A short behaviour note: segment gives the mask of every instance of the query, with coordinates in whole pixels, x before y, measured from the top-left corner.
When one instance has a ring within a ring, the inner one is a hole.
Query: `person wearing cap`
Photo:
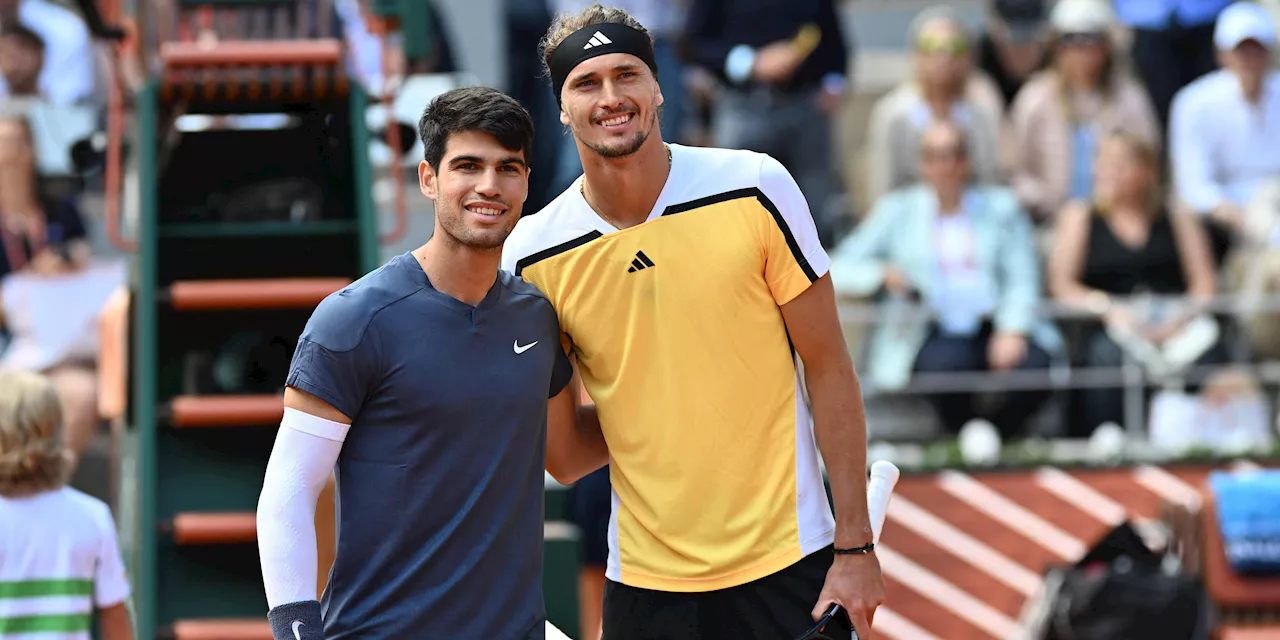
[[[852,625],[864,639],[884,590],[867,511],[866,425],[861,393],[837,315],[827,253],[820,243],[807,201],[796,181],[777,159],[754,151],[665,144],[658,114],[664,101],[649,33],[622,9],[594,5],[579,13],[557,17],[541,51],[561,106],[561,121],[572,130],[585,173],[546,208],[519,221],[503,249],[502,266],[535,287],[551,301],[561,320],[563,347],[572,356],[600,423],[565,429],[559,421],[547,429],[547,470],[561,484],[571,484],[608,463],[612,490],[602,636],[614,640],[635,638],[769,640],[801,636],[830,610],[835,617],[824,631],[832,639],[850,639]],[[820,454],[830,482],[835,515],[824,488]]]
[[[1250,2],[1239,2],[1222,11],[1215,28],[1214,39],[1221,68],[1188,85],[1177,94],[1172,105],[1170,123],[1170,152],[1175,194],[1187,207],[1207,217],[1216,255],[1219,260],[1246,229],[1245,208],[1251,204],[1262,184],[1280,178],[1280,79],[1280,73],[1270,64],[1277,45],[1277,25],[1265,8]]]
[[[1176,93],[1183,87],[1216,68],[1213,41],[1214,22],[1218,14],[1233,0],[1112,0],[1119,21],[1132,32],[1131,58],[1138,74],[1146,87],[1160,122],[1162,132],[1168,130],[1171,103]]]
[[[978,40],[978,67],[990,77],[999,88],[1006,106],[1011,105],[1020,89],[1035,72],[1042,69],[1046,60],[1047,11],[1046,0],[993,0],[990,4],[988,26]]]
[[[1011,110],[1014,156],[1011,183],[1022,205],[1039,221],[1050,220],[1068,200],[1090,200],[1093,192],[1093,164],[1099,139],[1110,131],[1125,130],[1158,148],[1160,135],[1158,122],[1145,89],[1120,60],[1110,33],[1115,26],[1114,16],[1106,0],[1059,0],[1051,13],[1052,50],[1049,68],[1035,75],[1023,88]]]

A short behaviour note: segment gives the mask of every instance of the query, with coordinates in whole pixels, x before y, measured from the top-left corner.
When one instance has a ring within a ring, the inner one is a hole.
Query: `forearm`
[[[1113,301],[1109,293],[1089,287],[1078,281],[1072,280],[1058,284],[1054,288],[1054,297],[1057,302],[1066,304],[1072,307],[1097,313],[1104,313]]]
[[[257,526],[259,551],[266,598],[270,608],[294,602],[315,600],[318,580],[318,556],[315,523],[317,501],[330,475],[341,448],[341,442],[330,440],[283,425],[279,430],[275,449],[268,463],[257,511]]]
[[[593,404],[576,407],[571,423],[566,424],[553,418],[549,426],[546,459],[546,469],[556,481],[564,485],[569,485],[609,463],[609,454],[601,429],[597,409]]]
[[[133,640],[133,632],[128,609],[124,602],[116,605],[98,610],[99,627],[102,640]]]
[[[866,419],[859,381],[846,355],[821,369],[806,368],[806,379],[812,406],[815,436],[825,464],[835,508],[836,528],[835,544],[839,548],[858,547],[872,541],[866,498],[867,467],[866,450]]]

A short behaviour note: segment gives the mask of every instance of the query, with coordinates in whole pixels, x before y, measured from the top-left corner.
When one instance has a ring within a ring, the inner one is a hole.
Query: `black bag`
[[[250,184],[239,188],[226,197],[219,207],[219,219],[224,222],[261,221],[301,222],[319,220],[322,216],[325,197],[324,191],[316,183],[304,178],[283,178]]]
[[[1165,570],[1162,556],[1150,550],[1127,522],[1115,529],[1074,566],[1052,569],[1046,578],[1041,620],[1033,624],[1033,637],[1048,640],[1206,640],[1209,636],[1210,604],[1199,579]]]

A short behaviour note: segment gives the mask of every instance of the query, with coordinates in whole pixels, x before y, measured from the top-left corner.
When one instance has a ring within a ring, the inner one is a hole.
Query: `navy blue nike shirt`
[[[572,370],[561,345],[557,316],[548,300],[533,287],[503,271],[481,303],[473,307],[434,289],[413,255],[406,252],[325,300],[315,310],[298,342],[286,384],[320,398],[353,420],[336,466],[338,551],[322,601],[326,638],[465,638],[544,639],[545,607],[542,591],[544,466],[547,402],[568,384]]]

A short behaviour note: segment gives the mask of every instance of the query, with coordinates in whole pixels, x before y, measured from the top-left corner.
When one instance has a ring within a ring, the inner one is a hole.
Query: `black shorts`
[[[566,498],[566,516],[580,531],[580,560],[583,565],[603,568],[607,562],[609,550],[608,545],[608,530],[612,504],[612,495],[609,472],[611,468],[607,465],[582,478],[569,488]]]
[[[817,601],[834,557],[833,548],[827,547],[776,573],[742,585],[712,592],[686,593],[655,591],[622,585],[611,580],[606,581],[603,620],[603,640],[794,640],[814,625],[811,613]],[[844,617],[839,623],[828,625],[824,633],[834,640],[847,640],[853,635]]]

